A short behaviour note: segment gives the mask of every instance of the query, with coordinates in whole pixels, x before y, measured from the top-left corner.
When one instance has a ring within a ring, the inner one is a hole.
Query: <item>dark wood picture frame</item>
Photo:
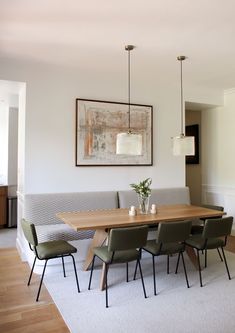
[[[153,109],[152,105],[130,104],[131,110],[130,116],[131,128],[135,133],[140,133],[143,138],[143,154],[139,156],[116,155],[116,137],[117,133],[128,131],[128,103],[76,98],[76,116],[75,165],[78,166],[153,166]]]
[[[197,124],[193,125],[187,125],[186,128],[186,132],[185,130],[186,136],[194,136],[195,140],[195,155],[191,156],[186,156],[186,164],[199,164],[199,159],[200,161],[199,154],[199,125]]]

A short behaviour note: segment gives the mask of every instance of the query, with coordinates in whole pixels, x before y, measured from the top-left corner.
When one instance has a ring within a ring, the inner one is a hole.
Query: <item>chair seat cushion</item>
[[[178,243],[166,243],[162,245],[161,250],[160,247],[160,243],[157,243],[156,240],[149,240],[144,248],[144,249],[154,255],[158,255],[171,254],[178,253],[182,251],[184,251],[184,244]]]
[[[199,250],[205,249],[205,239],[203,238],[199,235],[192,235],[186,242],[186,244]],[[225,246],[225,242],[223,239],[217,238],[212,238],[208,239],[206,248],[209,249],[214,249],[220,247]]]
[[[115,251],[115,252],[112,263],[123,263],[133,261],[138,259],[140,254],[138,250],[133,249],[131,250],[119,251]],[[102,246],[104,247],[97,247],[93,249],[95,255],[99,257],[102,261],[106,263],[110,263],[112,258],[112,252],[108,251],[108,247],[106,246]]]
[[[59,256],[66,255],[77,252],[77,249],[73,246],[67,242],[62,240],[58,240],[60,241],[53,241],[40,243],[36,248],[38,255],[40,259],[48,259],[53,258]]]

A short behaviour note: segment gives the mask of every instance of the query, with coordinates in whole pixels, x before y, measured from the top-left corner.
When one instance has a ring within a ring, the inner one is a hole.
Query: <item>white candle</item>
[[[130,212],[135,212],[135,206],[131,206],[130,210],[132,211]]]
[[[150,211],[152,214],[156,214],[157,213],[157,209],[156,204],[152,204],[151,209],[151,211]]]
[[[136,214],[136,210],[135,206],[131,206],[129,211],[129,215],[131,216],[135,216]]]

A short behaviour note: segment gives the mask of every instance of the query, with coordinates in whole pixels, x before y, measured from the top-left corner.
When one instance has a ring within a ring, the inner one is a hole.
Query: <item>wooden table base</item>
[[[83,270],[88,270],[90,265],[91,265],[93,258],[93,248],[95,247],[102,246],[106,240],[108,235],[108,234],[105,230],[99,229],[97,230],[96,230],[93,238],[89,247],[86,259],[83,266]]]
[[[197,270],[199,270],[197,257],[195,251],[192,247],[188,246],[186,246],[186,252],[192,263],[196,269]]]

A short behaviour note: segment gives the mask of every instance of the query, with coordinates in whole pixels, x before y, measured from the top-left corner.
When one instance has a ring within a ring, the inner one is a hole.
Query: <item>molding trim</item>
[[[225,195],[235,195],[235,187],[227,186],[221,186],[205,184],[202,184],[202,191],[205,192],[217,193]]]
[[[235,94],[235,88],[231,88],[231,89],[224,90],[224,95]]]
[[[206,204],[206,203],[211,204],[218,204],[224,206],[225,210],[229,216],[233,216],[234,217],[234,221],[233,226],[232,235],[235,235],[235,187],[225,186],[219,186],[215,185],[203,184],[202,187],[202,202]]]
[[[22,244],[20,239],[18,238],[20,237],[17,237],[16,242],[16,247],[18,252],[20,256],[22,261],[27,261],[27,257],[24,250],[24,246]]]

